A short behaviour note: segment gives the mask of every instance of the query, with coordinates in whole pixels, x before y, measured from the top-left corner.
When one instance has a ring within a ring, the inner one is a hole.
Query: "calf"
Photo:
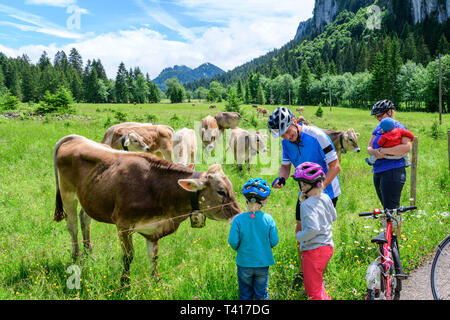
[[[121,124],[115,125],[108,129],[101,142],[110,146],[115,149],[129,151],[143,151],[152,153],[165,159],[171,161],[172,153],[173,144],[172,139],[174,131],[170,126],[162,125],[140,124],[133,126],[133,123],[125,123]]]
[[[351,150],[354,152],[360,152],[360,148],[358,145],[358,139],[360,135],[359,133],[355,133],[354,129],[351,128],[346,131],[337,131],[329,129],[322,130],[329,136],[332,141],[338,155],[339,161],[341,160],[341,153],[345,153]]]
[[[240,128],[236,128],[232,130],[229,140],[227,151],[231,148],[233,152],[235,160],[239,169],[242,170],[242,166],[245,161],[247,164],[247,169],[250,170],[250,160],[260,152],[267,152],[266,143],[268,136],[260,134],[258,131],[254,134],[251,134],[246,130]]]

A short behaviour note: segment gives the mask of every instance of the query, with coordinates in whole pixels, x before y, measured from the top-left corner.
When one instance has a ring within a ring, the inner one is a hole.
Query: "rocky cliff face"
[[[338,5],[336,0],[316,0],[315,4],[314,13],[314,27],[319,30],[322,30],[324,26],[332,22],[336,16],[338,12]]]
[[[385,7],[392,10],[393,6],[393,2],[399,0],[355,0],[351,1],[347,0],[316,0],[315,3],[314,14],[313,18],[300,23],[296,35],[294,39],[297,40],[309,35],[314,31],[318,31],[321,32],[325,26],[332,22],[341,11],[345,9],[355,12],[360,8],[368,6],[376,2],[381,7]],[[416,24],[422,22],[427,15],[438,19],[439,23],[445,22],[450,16],[450,0],[406,0],[405,5],[400,8],[409,12],[411,23]]]
[[[419,23],[424,20],[426,16],[430,16],[438,18],[439,23],[445,22],[450,16],[450,0],[410,0],[411,16],[413,24]]]

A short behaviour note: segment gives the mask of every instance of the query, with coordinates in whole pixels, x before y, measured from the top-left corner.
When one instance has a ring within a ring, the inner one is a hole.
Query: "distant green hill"
[[[202,79],[210,78],[220,74],[224,73],[224,71],[216,66],[210,63],[205,63],[194,69],[192,69],[184,65],[180,66],[176,65],[165,69],[159,74],[157,78],[153,79],[152,82],[158,85],[158,86],[162,91],[166,91],[166,87],[164,83],[167,79],[173,78],[177,78],[179,82],[183,84],[194,81]]]

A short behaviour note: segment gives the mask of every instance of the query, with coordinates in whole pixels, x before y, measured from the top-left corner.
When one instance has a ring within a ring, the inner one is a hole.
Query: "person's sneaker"
[[[304,277],[302,272],[297,274],[296,274],[294,278],[293,285],[294,288],[297,288],[302,286],[304,282]]]
[[[369,158],[365,158],[366,163],[371,166],[372,166],[374,165],[370,162]]]

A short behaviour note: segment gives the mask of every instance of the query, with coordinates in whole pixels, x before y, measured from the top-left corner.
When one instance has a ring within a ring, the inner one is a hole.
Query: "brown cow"
[[[214,117],[217,122],[220,132],[222,132],[222,134],[225,129],[235,129],[239,124],[241,117],[239,113],[237,112],[220,112]]]
[[[216,105],[210,105],[209,108],[211,109],[215,109],[216,107]]]
[[[170,161],[172,156],[172,150],[173,144],[172,139],[174,131],[170,126],[163,125],[139,124],[133,127],[132,123],[121,124],[115,125],[108,129],[101,142],[110,146],[115,149],[129,151],[143,151],[152,153],[165,159]]]
[[[260,107],[257,107],[257,113],[258,117],[260,113],[261,114],[264,116],[268,113],[268,110],[264,108]]]
[[[210,154],[215,147],[216,143],[216,140],[220,134],[217,122],[212,116],[208,115],[208,116],[202,119],[201,122],[201,126],[199,134],[203,144],[203,148],[207,151],[207,154]]]
[[[296,111],[300,113],[301,114],[303,114],[304,110],[304,107],[300,107],[296,108]]]
[[[307,120],[302,116],[298,116],[296,119],[297,123],[299,124],[301,123],[305,125],[310,125],[310,122]]]
[[[214,220],[230,220],[241,211],[233,193],[232,185],[218,164],[212,165],[207,172],[197,172],[188,167],[180,166],[147,153],[118,151],[78,135],[70,135],[63,138],[56,143],[53,154],[56,188],[56,204],[54,220],[59,222],[65,218],[72,241],[72,256],[75,260],[80,254],[78,241],[77,212],[78,201],[82,208],[80,215],[84,245],[87,252],[91,251],[90,230],[91,218],[97,221],[116,225],[122,249],[123,269],[121,280],[122,285],[129,281],[130,267],[133,257],[132,232],[138,232],[146,239],[152,275],[158,275],[157,260],[159,245],[159,239],[176,231],[181,223],[195,212],[191,223],[195,225],[203,215]]]
[[[234,157],[238,167],[241,171],[244,162],[248,163],[247,164],[247,169],[250,170],[250,160],[260,152],[267,152],[267,148],[265,142],[269,136],[260,134],[258,131],[254,134],[250,134],[247,130],[240,128],[236,128],[232,130],[229,140],[227,151],[232,148]]]
[[[351,150],[354,152],[360,152],[360,148],[358,144],[358,139],[360,135],[359,133],[355,133],[354,129],[351,128],[346,131],[339,131],[328,129],[322,130],[329,136],[332,141],[338,155],[339,161],[341,160],[341,153],[345,153]]]

